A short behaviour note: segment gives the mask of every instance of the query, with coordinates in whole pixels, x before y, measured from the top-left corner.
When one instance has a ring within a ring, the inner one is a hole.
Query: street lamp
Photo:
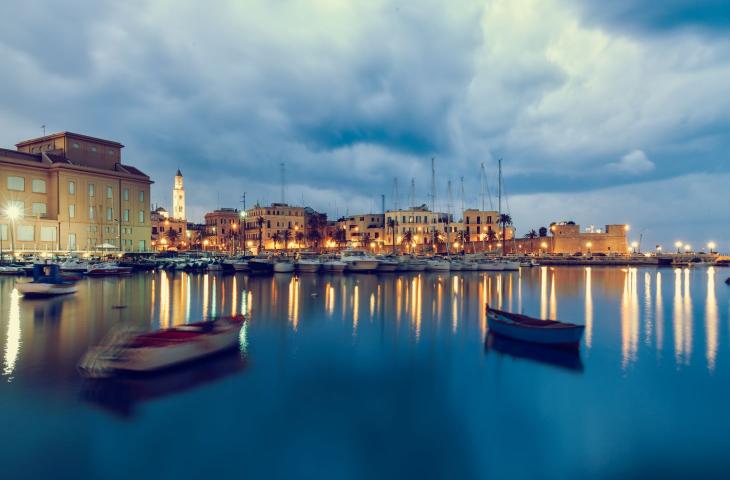
[[[17,203],[9,203],[4,210],[5,216],[10,220],[11,224],[11,230],[10,234],[11,240],[11,253],[14,259],[15,253],[15,221],[23,216],[23,211]]]
[[[586,246],[588,254],[592,253],[591,252],[592,242],[588,241],[590,242],[586,242]]]
[[[691,249],[691,245],[689,244],[685,244],[684,247],[685,252],[689,252]]]
[[[709,245],[707,245],[710,251],[710,254],[713,254],[716,247],[716,246],[715,242],[712,242],[712,241],[707,244]]]
[[[675,247],[677,248],[677,252],[679,255],[681,249],[683,245],[683,242],[679,241],[677,241],[675,243]]]
[[[633,241],[631,244],[631,245],[633,252],[633,253],[637,253],[638,247],[639,245],[637,241]]]

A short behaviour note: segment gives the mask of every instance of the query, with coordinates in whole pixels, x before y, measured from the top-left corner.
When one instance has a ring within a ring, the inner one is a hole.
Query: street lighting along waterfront
[[[22,217],[23,213],[22,210],[17,203],[9,203],[4,210],[5,216],[10,220],[11,224],[10,239],[11,237],[11,255],[14,259],[15,255],[15,223],[17,219]]]
[[[716,247],[716,243],[712,241],[710,241],[707,245],[709,249],[710,254],[713,254]]]
[[[675,244],[676,249],[677,247],[677,253],[680,253],[680,249],[682,248],[683,244],[684,243],[680,241],[676,241]]]

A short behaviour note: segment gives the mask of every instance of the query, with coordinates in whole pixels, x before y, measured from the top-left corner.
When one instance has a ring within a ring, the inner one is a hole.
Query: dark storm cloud
[[[664,0],[660,1],[644,0],[615,0],[607,1],[593,0],[583,1],[575,2],[584,11],[584,19],[590,23],[607,23],[616,28],[625,29],[648,33],[664,33],[684,29],[689,29],[703,31],[710,33],[730,33],[730,3],[726,0]]]

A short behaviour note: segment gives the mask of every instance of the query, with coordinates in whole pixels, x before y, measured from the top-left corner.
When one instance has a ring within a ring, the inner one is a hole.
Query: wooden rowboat
[[[559,348],[578,348],[583,335],[585,326],[552,320],[543,320],[491,308],[487,304],[487,322],[489,331],[495,334],[521,341],[536,343]]]
[[[206,357],[232,348],[238,345],[241,327],[246,318],[241,315],[229,317],[220,317],[213,320],[193,323],[142,334],[119,333],[112,336],[100,345],[89,350],[78,365],[83,376],[96,378],[110,376],[120,372],[141,373],[163,370]]]

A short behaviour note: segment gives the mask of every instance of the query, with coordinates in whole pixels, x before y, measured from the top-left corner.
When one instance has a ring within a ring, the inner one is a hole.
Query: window
[[[69,204],[68,208],[68,212],[69,218],[75,218],[75,204]]]
[[[139,202],[144,202],[144,191],[139,191],[138,198]]]
[[[112,199],[113,197],[113,190],[111,186],[107,186],[106,189],[106,198],[108,199]]]
[[[112,221],[113,219],[113,208],[109,207],[108,209],[107,207],[107,212],[106,217],[107,221]]]
[[[7,189],[15,191],[24,191],[25,189],[24,177],[12,176],[7,176]]]
[[[50,226],[42,226],[40,233],[40,240],[44,242],[54,242],[57,240],[56,231],[56,227]]]
[[[141,251],[145,251],[146,249],[146,244],[145,240],[139,240],[138,245],[138,250]]]
[[[490,224],[494,222],[492,222],[492,218],[491,216],[487,216],[487,223]]]
[[[35,216],[45,216],[47,212],[47,205],[44,203],[39,202],[35,202],[33,203],[32,204],[32,215]]]
[[[73,181],[69,181],[68,184],[68,194],[71,195],[75,195],[75,182]]]
[[[72,142],[72,147],[75,149],[79,149],[80,147],[80,145],[78,143],[74,142],[73,144]]]
[[[144,211],[140,210],[138,214],[138,222],[140,223],[144,223]]]
[[[94,220],[95,216],[95,210],[94,206],[90,206],[89,209],[89,220]]]
[[[94,184],[90,183],[88,185],[88,194],[90,197],[94,197],[95,195],[95,189]]]
[[[124,201],[128,201],[129,199],[129,190],[128,188],[124,188],[123,191],[123,199]]]
[[[32,182],[32,192],[37,193],[46,193],[46,181],[41,179],[33,179]]]
[[[481,224],[481,221],[480,216],[477,216],[476,218],[476,222],[477,224]]]
[[[31,225],[21,225],[17,227],[17,237],[19,241],[25,241],[27,242],[34,241],[34,227]]]
[[[76,243],[76,235],[74,234],[68,234],[68,249],[70,250],[74,250],[77,248]]]
[[[125,209],[123,213],[123,221],[128,222],[129,222],[129,210],[127,209]]]

